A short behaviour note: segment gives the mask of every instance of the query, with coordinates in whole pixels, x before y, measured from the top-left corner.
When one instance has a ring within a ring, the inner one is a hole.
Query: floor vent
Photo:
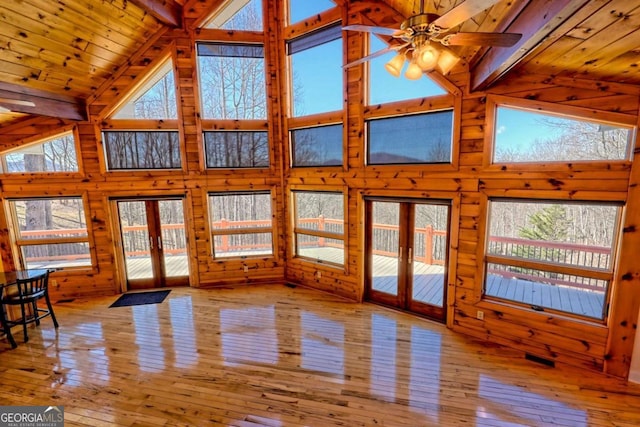
[[[553,367],[555,367],[555,362],[553,361],[527,353],[525,355],[525,359],[542,364],[546,366]]]
[[[287,283],[284,285],[290,288],[295,288],[298,286],[296,285],[291,283]]]

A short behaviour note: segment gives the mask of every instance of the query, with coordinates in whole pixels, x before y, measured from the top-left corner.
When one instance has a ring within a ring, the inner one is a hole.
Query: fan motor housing
[[[439,15],[430,13],[423,13],[416,15],[412,16],[406,20],[401,24],[401,30],[410,30],[414,33],[412,34],[429,33],[430,24],[440,17]]]

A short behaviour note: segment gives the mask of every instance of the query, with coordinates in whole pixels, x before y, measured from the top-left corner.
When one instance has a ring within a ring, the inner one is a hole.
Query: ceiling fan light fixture
[[[409,63],[409,64],[405,72],[405,77],[408,79],[413,80],[417,80],[421,78],[423,74],[423,71],[419,65],[413,60]]]
[[[385,64],[385,68],[389,73],[395,77],[399,77],[401,73],[404,66],[405,60],[405,56],[402,54],[398,54]]]
[[[449,50],[445,48],[443,48],[438,59],[438,63],[437,64],[440,71],[443,75],[448,74],[458,62],[460,59],[459,57]]]
[[[10,113],[11,111],[11,110],[2,106],[0,106],[0,114],[3,113]]]
[[[414,56],[417,64],[423,71],[430,71],[434,69],[438,63],[438,60],[440,55],[440,51],[435,47],[429,43],[426,43],[415,50]]]

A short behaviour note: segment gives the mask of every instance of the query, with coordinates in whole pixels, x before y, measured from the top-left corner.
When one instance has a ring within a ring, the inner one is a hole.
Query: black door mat
[[[110,308],[117,307],[162,303],[166,297],[170,292],[170,290],[163,290],[161,291],[154,291],[142,292],[126,293],[120,296],[114,303],[110,305]]]

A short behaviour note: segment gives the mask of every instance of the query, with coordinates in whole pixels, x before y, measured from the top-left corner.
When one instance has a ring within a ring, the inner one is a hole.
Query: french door
[[[420,314],[444,323],[446,313],[445,306],[447,285],[447,264],[449,241],[450,203],[446,201],[418,201],[405,199],[371,198],[366,200],[366,225],[367,229],[366,248],[366,295],[368,300]]]
[[[146,289],[173,286],[184,286],[189,284],[189,272],[184,217],[183,198],[163,198],[161,199],[124,199],[116,201],[120,227],[123,263],[126,273],[127,289]]]

